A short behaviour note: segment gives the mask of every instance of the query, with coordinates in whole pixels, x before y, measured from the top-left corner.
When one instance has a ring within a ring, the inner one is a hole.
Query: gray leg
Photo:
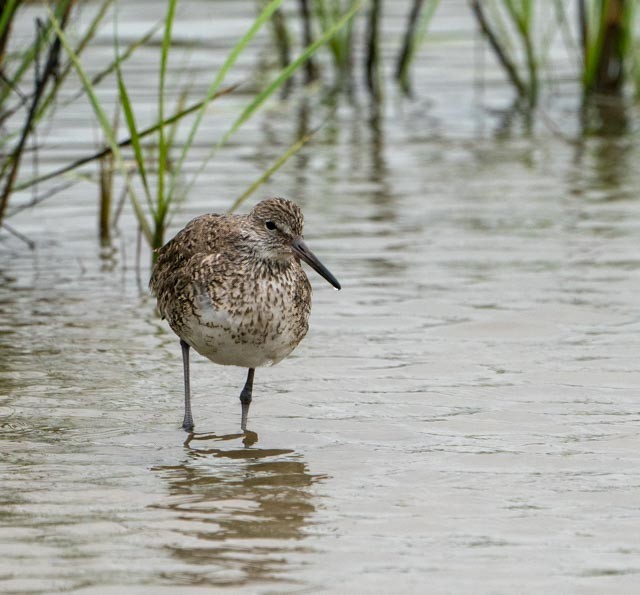
[[[189,358],[189,346],[185,341],[181,340],[180,342],[182,350],[183,361],[184,379],[185,403],[184,417],[182,426],[185,431],[192,432],[194,427],[191,409],[190,381]]]
[[[246,430],[249,408],[252,398],[252,391],[255,368],[249,368],[246,382],[240,395],[240,399],[242,406],[242,410],[241,429]]]

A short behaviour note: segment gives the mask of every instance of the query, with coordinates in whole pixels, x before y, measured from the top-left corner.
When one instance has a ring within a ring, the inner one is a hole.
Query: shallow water
[[[472,39],[454,38],[431,48],[417,71],[417,101],[405,103],[391,93],[383,115],[373,117],[363,96],[359,107],[322,103],[316,94],[273,103],[268,112],[251,121],[213,161],[173,220],[172,234],[197,213],[224,209],[303,130],[330,118],[314,140],[258,193],[291,196],[304,207],[308,243],[344,285],[339,293],[310,272],[315,291],[311,331],[294,355],[274,368],[258,369],[248,434],[239,431],[243,370],[218,367],[194,355],[192,373],[196,435],[188,444],[181,429],[182,383],[179,343],[156,314],[146,290],[147,254],[138,280],[132,215],[125,211],[112,254],[99,249],[95,235],[96,187],[84,182],[9,221],[38,242],[34,253],[8,234],[0,235],[0,476],[1,480],[0,587],[1,592],[188,593],[226,587],[235,592],[559,592],[568,593],[637,592],[640,569],[639,309],[640,149],[636,111],[602,112],[602,128],[581,137],[575,99],[569,91],[555,95],[548,115],[575,145],[540,125],[531,130],[507,108],[512,94],[489,65],[484,91],[473,86]],[[41,152],[41,168],[55,167],[92,150],[93,128],[77,119],[87,106],[60,112],[47,142],[65,151]],[[190,166],[192,170],[248,96],[238,94],[221,101],[210,117]],[[220,28],[230,36],[243,31],[252,12],[227,2]],[[131,36],[155,22],[148,3],[128,4]],[[452,3],[441,21],[444,30],[469,30],[464,3]],[[152,94],[140,78],[141,119],[153,117]],[[224,48],[190,51],[191,63],[205,64],[210,51],[221,60]],[[196,2],[185,32],[212,9]],[[110,31],[105,32],[95,58],[109,54]],[[237,78],[250,77],[256,64],[246,58]]]

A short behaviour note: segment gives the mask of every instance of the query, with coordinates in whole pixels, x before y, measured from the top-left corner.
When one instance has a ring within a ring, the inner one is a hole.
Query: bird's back
[[[233,227],[227,224],[234,217],[215,214],[206,214],[198,217],[190,221],[176,236],[157,251],[157,258],[150,281],[150,287],[156,297],[160,294],[173,273],[181,270],[191,258],[197,254],[212,254],[225,251],[225,245],[234,240],[229,230]]]

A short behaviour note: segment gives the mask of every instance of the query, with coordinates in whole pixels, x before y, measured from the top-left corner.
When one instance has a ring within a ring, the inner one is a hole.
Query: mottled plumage
[[[257,367],[278,362],[291,353],[307,333],[311,302],[311,287],[300,262],[301,257],[338,289],[340,284],[310,251],[302,239],[303,215],[296,203],[279,198],[260,201],[248,215],[203,215],[193,220],[159,251],[149,285],[157,299],[158,309],[182,342],[185,370],[185,429],[191,430],[193,426],[190,410],[188,352],[189,346],[215,363],[249,368],[249,376],[241,397],[243,404],[243,428],[251,396],[253,370]]]

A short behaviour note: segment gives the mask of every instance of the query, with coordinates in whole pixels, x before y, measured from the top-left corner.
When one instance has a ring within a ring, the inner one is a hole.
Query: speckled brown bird
[[[183,357],[185,400],[183,428],[190,433],[194,428],[190,397],[189,348],[193,347],[200,354],[218,364],[248,367],[247,379],[240,396],[242,407],[242,430],[246,429],[256,367],[277,363],[290,354],[306,334],[311,307],[311,286],[299,260],[304,261],[336,288],[340,289],[340,283],[309,249],[303,239],[303,215],[296,203],[280,198],[271,198],[260,202],[246,215],[207,214],[194,219],[171,240],[159,250],[149,286],[157,299],[158,309],[180,339]]]

